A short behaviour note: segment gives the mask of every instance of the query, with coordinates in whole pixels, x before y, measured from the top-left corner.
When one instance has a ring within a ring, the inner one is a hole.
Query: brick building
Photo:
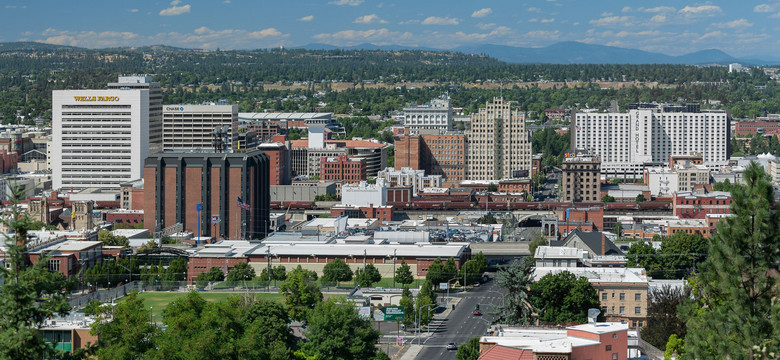
[[[339,155],[335,157],[322,157],[320,165],[320,180],[327,180],[344,181],[350,183],[359,182],[366,179],[367,175],[366,159],[355,159],[345,155]]]
[[[758,121],[741,121],[735,123],[735,135],[745,137],[750,137],[756,134],[760,134],[772,132],[780,131],[780,121],[768,121],[759,119]]]
[[[566,154],[561,166],[562,171],[561,202],[599,202],[601,199],[601,161],[600,156],[574,152],[570,152]]]
[[[201,236],[225,239],[250,238],[261,238],[265,236],[269,225],[269,205],[270,201],[268,156],[261,150],[245,153],[179,152],[159,153],[147,158],[144,170],[145,192],[145,209],[144,220],[145,228],[152,232],[181,222],[183,230],[198,234],[198,222],[200,222]],[[238,197],[250,208],[246,210],[239,207],[237,203]],[[196,208],[196,204],[201,204],[200,214]]]
[[[711,214],[730,214],[730,205],[732,200],[729,192],[724,192],[717,191],[705,194],[699,194],[688,192],[678,192],[673,195],[673,214],[681,219],[704,219]]]
[[[444,179],[443,186],[450,187],[457,184],[466,179],[466,161],[467,152],[466,137],[462,134],[402,136],[395,138],[395,168],[402,168],[406,167],[416,170],[424,170],[427,175],[441,175]]]
[[[46,232],[37,232],[38,237],[27,242],[29,261],[33,264],[37,263],[44,255],[49,257],[46,266],[47,269],[53,272],[58,272],[69,278],[77,276],[82,268],[88,269],[102,262],[102,242],[98,241],[80,240],[69,239],[65,236],[58,233],[53,234]],[[0,244],[0,259],[4,259],[6,248]]]
[[[130,210],[144,210],[144,182],[142,178],[128,182],[122,183],[120,185],[120,208]]]
[[[291,185],[291,166],[290,143],[285,135],[277,135],[271,137],[271,142],[261,144],[257,147],[264,152],[269,158],[269,177],[270,185]]]
[[[331,209],[331,216],[347,216],[350,218],[374,218],[379,219],[380,224],[384,224],[393,220],[393,206],[376,206],[372,205],[366,206],[335,205]]]

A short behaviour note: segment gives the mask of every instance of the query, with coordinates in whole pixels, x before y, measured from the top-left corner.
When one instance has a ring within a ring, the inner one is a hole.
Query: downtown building
[[[458,186],[462,181],[466,180],[466,169],[467,143],[466,138],[463,134],[450,132],[443,134],[403,135],[395,138],[395,165],[397,169],[409,168],[413,170],[423,170],[430,176],[439,176],[443,178],[441,186],[448,187]]]
[[[654,104],[639,104],[640,106],[632,106],[627,113],[613,113],[579,112],[575,114],[571,134],[573,150],[586,150],[601,157],[602,171],[607,177],[634,178],[641,177],[646,166],[667,163],[670,156],[700,154],[703,158],[703,164],[712,170],[727,165],[730,127],[728,112],[716,110],[699,110],[698,106],[690,105],[675,106]]]
[[[494,98],[493,102],[487,102],[484,107],[479,109],[478,114],[472,114],[471,121],[471,128],[465,132],[467,143],[467,165],[466,176],[468,180],[497,180],[515,178],[530,177],[532,165],[531,138],[530,134],[525,127],[525,115],[517,109],[517,105],[510,101],[505,101],[501,98]]]
[[[240,151],[242,146],[246,149],[247,141],[239,141],[238,132],[238,106],[226,104],[204,104],[202,105],[165,105],[163,111],[162,134],[162,145],[163,151],[177,151],[191,149],[214,149],[215,129],[225,129],[223,143],[234,151]],[[248,141],[255,146],[254,140]]]
[[[443,94],[440,98],[434,99],[425,104],[409,104],[403,108],[404,116],[404,126],[408,128],[413,132],[417,132],[420,130],[441,130],[445,131],[452,130],[453,109],[451,105],[449,97]]]
[[[153,154],[162,151],[162,130],[163,98],[160,83],[152,81],[152,77],[147,75],[132,75],[128,76],[119,76],[117,83],[109,83],[106,88],[110,90],[118,90],[145,89],[149,90],[149,154]]]
[[[107,90],[56,90],[52,92],[52,143],[51,147],[52,167],[52,189],[80,190],[91,188],[119,192],[120,184],[143,177],[144,160],[149,154],[150,149],[149,142],[150,89],[127,89]]]
[[[190,150],[158,153],[146,159],[144,170],[144,227],[153,233],[178,223],[182,224],[183,231],[190,232],[195,236],[209,237],[215,239],[261,239],[266,236],[270,225],[269,218],[270,195],[269,190],[269,156],[260,150],[243,153],[226,153]],[[241,198],[247,209],[240,208],[237,199]]]

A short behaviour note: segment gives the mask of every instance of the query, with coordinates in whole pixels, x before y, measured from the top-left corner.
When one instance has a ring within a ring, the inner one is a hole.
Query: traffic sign
[[[447,290],[448,288],[449,283],[440,283],[439,286],[440,286],[440,290]]]
[[[404,319],[404,307],[402,306],[387,306],[389,307],[385,307],[385,321],[403,321]]]
[[[212,224],[216,224],[221,222],[220,215],[211,215],[211,222]]]
[[[403,345],[403,337],[397,337],[397,344],[399,345]]]

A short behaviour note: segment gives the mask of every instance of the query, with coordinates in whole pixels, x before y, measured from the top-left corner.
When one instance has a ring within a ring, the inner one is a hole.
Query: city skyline
[[[516,2],[501,0],[463,3],[345,0],[299,1],[295,6],[279,3],[227,0],[210,2],[173,0],[145,4],[133,3],[120,7],[113,3],[90,1],[71,3],[44,1],[8,3],[3,6],[1,19],[6,24],[0,32],[0,42],[27,41],[92,48],[158,45],[208,49],[248,49],[303,46],[316,43],[347,47],[365,43],[446,49],[469,45],[492,44],[526,47],[541,47],[564,41],[576,41],[678,55],[706,49],[720,49],[736,57],[762,56],[780,58],[776,51],[780,29],[776,24],[780,14],[780,1],[738,3],[722,1],[698,2],[653,1],[636,4],[612,0],[594,3],[574,0],[555,0]]]

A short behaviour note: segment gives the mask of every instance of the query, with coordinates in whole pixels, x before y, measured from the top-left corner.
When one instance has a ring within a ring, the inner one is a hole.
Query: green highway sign
[[[385,321],[403,321],[404,319],[404,307],[402,306],[387,306],[389,307],[385,307]]]

